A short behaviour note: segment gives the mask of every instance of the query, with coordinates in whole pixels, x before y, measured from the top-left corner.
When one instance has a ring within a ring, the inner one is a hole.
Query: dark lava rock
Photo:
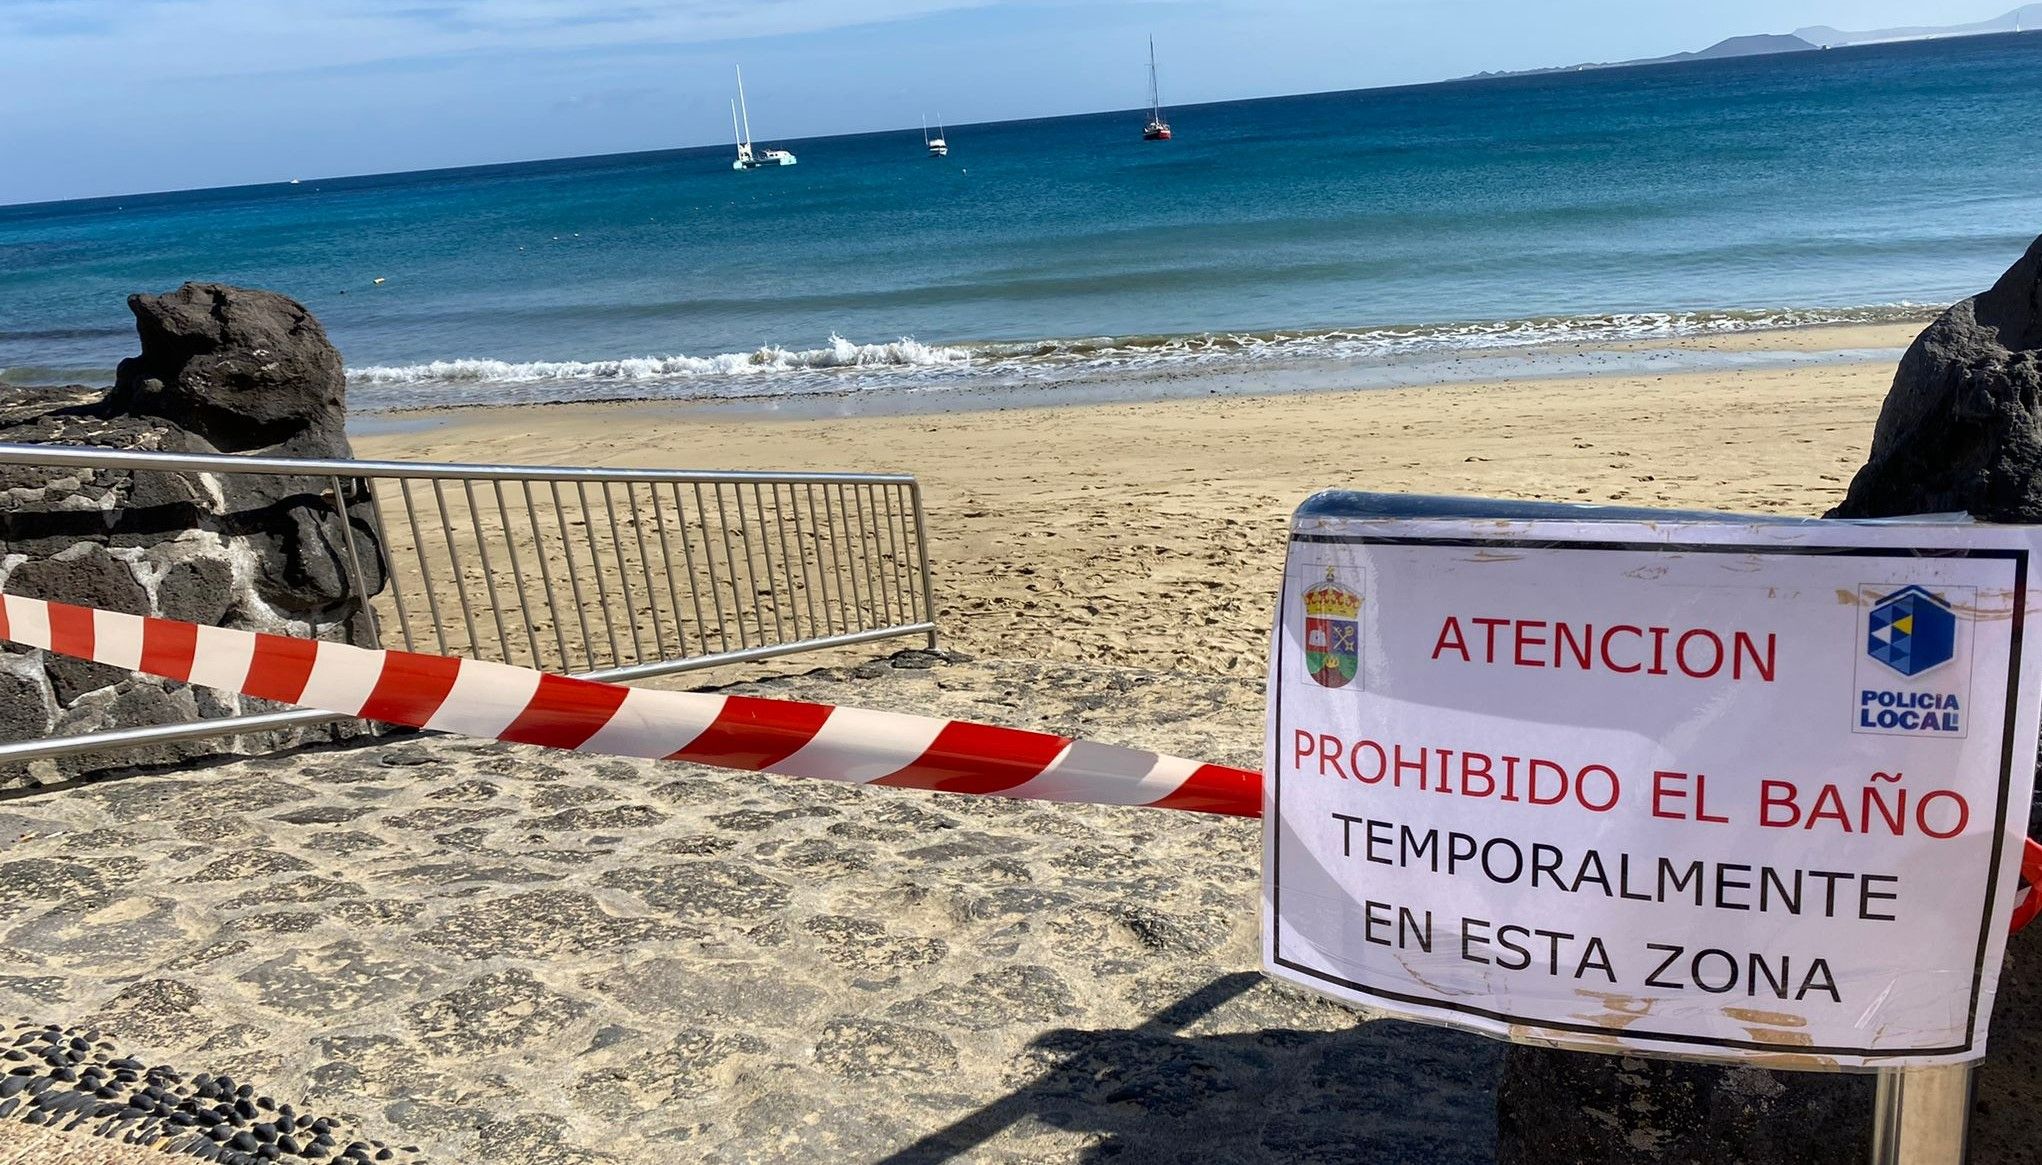
[[[0,740],[20,740],[36,738],[48,733],[53,720],[43,686],[32,677],[16,671],[0,670]]]
[[[189,283],[166,295],[133,294],[128,301],[142,341],[142,352],[121,362],[107,407],[114,412],[161,419],[203,438],[221,452],[261,451],[310,457],[345,444],[345,380],[340,356],[306,307],[280,294],[213,283]]]
[[[1727,1165],[1845,1165],[1869,1159],[1873,1078],[1869,1075],[1788,1073],[1513,1046],[1507,1051],[1498,1101],[1499,1165],[1543,1165],[1556,1161],[1721,1163]]]
[[[386,584],[369,498],[355,482],[336,500],[333,478],[0,466],[0,562],[14,561],[0,579],[10,593],[287,635],[341,631],[353,643],[371,642],[365,599]],[[98,397],[85,390],[12,395],[0,403],[0,441],[210,454],[219,452],[344,459],[353,456],[345,435],[345,380],[339,355],[305,307],[281,295],[214,284],[189,284],[169,294],[130,297],[142,351],[121,363],[113,389]],[[15,740],[234,713],[238,703],[210,692],[162,698],[180,686],[38,653],[16,675],[41,669],[49,683],[8,684],[7,695],[32,699],[41,712],[0,713],[0,739]],[[220,751],[219,742],[197,741],[107,757],[68,758],[55,763],[57,777],[90,775],[99,768],[162,763]],[[343,726],[248,740],[253,748],[360,731]],[[51,776],[16,765],[0,775],[0,786]],[[357,572],[345,552],[349,527],[361,561]]]
[[[2042,923],[2035,923],[2011,938],[1988,1034],[1989,1054],[1978,1064],[1975,1075],[1970,1148],[1973,1161],[1990,1162],[2033,1160],[2036,1152],[2033,1098],[2034,1081],[2042,1078]]]
[[[130,568],[101,546],[86,544],[55,558],[26,560],[7,575],[6,590],[15,595],[91,606],[127,614],[149,614],[149,595]],[[85,661],[53,657],[44,661],[55,697],[62,706],[70,706],[81,694],[121,682],[128,673]]]
[[[167,571],[157,585],[157,599],[164,617],[207,625],[219,625],[224,619],[234,596],[232,570],[224,561],[217,559],[197,559],[177,564]]]
[[[129,567],[99,546],[86,545],[58,557],[25,561],[8,574],[7,591],[23,597],[47,599],[98,607],[126,614],[149,614],[149,595]]]
[[[1876,425],[1870,458],[1854,479],[1844,502],[1829,513],[1830,517],[1859,518],[1960,511],[1993,522],[2042,522],[2042,237],[1988,291],[1952,306],[1919,336],[1903,358]]]
[[[54,731],[59,736],[119,727],[135,727],[189,721],[198,713],[193,689],[169,690],[150,681],[124,679],[113,688],[111,701],[104,700],[105,692],[89,693],[77,703],[57,714]],[[181,758],[212,751],[202,744],[160,743],[125,749],[119,756],[94,757],[91,753],[59,759],[59,768],[68,775],[80,775],[105,767],[172,764]]]

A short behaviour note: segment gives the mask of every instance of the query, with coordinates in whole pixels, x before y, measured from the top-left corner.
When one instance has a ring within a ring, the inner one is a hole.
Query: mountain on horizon
[[[2013,32],[2042,29],[2042,3],[2029,3],[1995,19],[1961,25],[1933,27],[1904,27],[1852,32],[1825,26],[1814,26],[1796,30],[1793,35],[1817,47],[1843,47],[1852,45]]]
[[[1821,47],[1795,34],[1754,34],[1728,38],[1704,49],[1630,63],[1661,63],[1806,51]]]
[[[1754,34],[1734,36],[1703,49],[1656,57],[1507,71],[1482,72],[1465,79],[1557,73],[1810,51],[1849,46],[2042,30],[2042,3],[2029,3],[1995,19],[1960,25],[1895,28],[1853,32],[1820,25],[1801,29],[1789,34]]]

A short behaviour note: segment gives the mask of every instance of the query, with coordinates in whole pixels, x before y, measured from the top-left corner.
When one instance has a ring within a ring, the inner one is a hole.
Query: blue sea
[[[115,198],[0,207],[0,384],[105,383],[136,343],[124,296],[202,278],[281,290],[311,306],[345,356],[357,409],[603,398],[720,400],[917,399],[939,407],[945,393],[994,388],[1011,400],[1075,383],[1107,385],[1217,374],[1249,386],[1421,379],[1474,353],[1519,353],[1754,328],[1914,318],[1988,285],[2042,228],[2042,33],[1231,102],[1169,110],[1176,141],[1142,143],[1143,111],[948,127],[949,158],[926,157],[919,130],[808,140],[771,138],[773,114],[754,119],[760,143],[794,150],[798,166],[736,173],[729,146]]]

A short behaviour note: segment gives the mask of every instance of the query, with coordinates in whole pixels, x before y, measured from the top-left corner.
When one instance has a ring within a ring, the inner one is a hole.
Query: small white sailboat
[[[792,166],[798,161],[790,151],[769,148],[755,151],[752,142],[742,80],[741,66],[737,70],[737,99],[732,103],[733,129],[737,142],[737,152],[732,169],[740,171],[769,166]]]
[[[926,149],[930,157],[947,157],[948,147],[944,137],[944,130],[940,120],[937,134],[933,139],[929,135],[926,123],[926,117],[924,117],[922,126]]]
[[[1148,141],[1171,141],[1172,133],[1171,128],[1161,113],[1153,37],[1149,43],[1149,85],[1151,101],[1151,116],[1143,131],[1143,140]]]

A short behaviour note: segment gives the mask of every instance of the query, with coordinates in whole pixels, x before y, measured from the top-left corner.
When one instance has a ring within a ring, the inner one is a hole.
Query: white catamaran
[[[922,126],[925,142],[925,147],[930,157],[947,157],[948,147],[944,137],[944,131],[940,120],[937,134],[933,139],[929,135],[926,123],[926,117],[924,117]]]
[[[769,166],[792,166],[798,161],[790,151],[769,148],[755,152],[751,137],[742,81],[741,66],[737,70],[737,99],[732,103],[733,129],[737,142],[737,152],[732,169],[740,171]]]

